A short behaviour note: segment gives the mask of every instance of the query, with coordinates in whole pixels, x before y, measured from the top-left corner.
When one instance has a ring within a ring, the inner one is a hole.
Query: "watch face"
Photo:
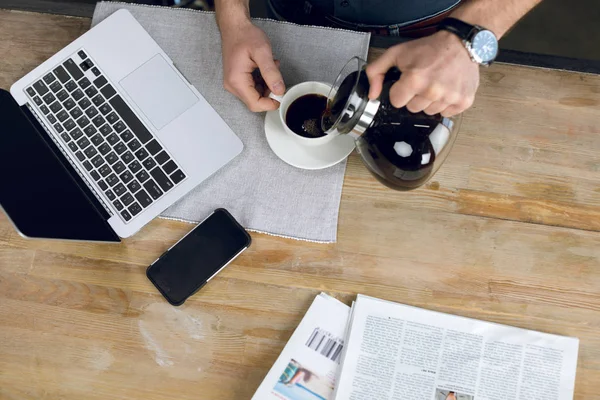
[[[472,49],[475,54],[481,61],[485,63],[493,61],[496,57],[498,52],[498,42],[496,37],[491,31],[487,30],[482,30],[476,34],[472,41]]]

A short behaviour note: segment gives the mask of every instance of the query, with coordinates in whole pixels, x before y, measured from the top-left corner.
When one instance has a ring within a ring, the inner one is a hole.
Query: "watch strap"
[[[472,25],[455,18],[449,17],[441,21],[438,26],[438,30],[445,30],[453,33],[463,40],[469,40],[474,29],[477,27]]]

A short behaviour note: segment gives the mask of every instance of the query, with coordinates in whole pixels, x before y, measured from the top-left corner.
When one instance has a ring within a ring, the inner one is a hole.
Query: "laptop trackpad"
[[[175,71],[172,65],[164,59],[162,55],[158,54],[119,82],[121,86],[127,94],[136,104],[157,130],[161,129],[195,104],[199,100],[187,84]]]

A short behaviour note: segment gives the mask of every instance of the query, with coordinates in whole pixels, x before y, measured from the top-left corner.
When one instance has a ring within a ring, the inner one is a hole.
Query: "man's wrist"
[[[226,30],[230,27],[234,28],[234,27],[238,28],[247,23],[251,23],[248,2],[243,0],[218,0],[215,2],[216,10],[216,18],[218,26],[222,30]]]

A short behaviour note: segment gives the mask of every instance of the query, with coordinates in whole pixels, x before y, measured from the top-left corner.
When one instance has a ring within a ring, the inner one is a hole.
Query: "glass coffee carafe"
[[[365,71],[366,61],[356,57],[349,61],[340,73],[330,91],[328,98],[327,109],[322,118],[322,128],[327,134],[334,135],[347,134],[355,138],[357,150],[368,170],[382,183],[391,188],[398,190],[409,190],[417,188],[427,182],[439,168],[448,155],[454,143],[460,123],[461,117],[446,118],[439,115],[430,116],[424,113],[412,113],[404,107],[399,109],[392,106],[389,97],[390,88],[400,78],[401,72],[394,67],[385,76],[381,96],[376,100],[369,100],[368,95],[370,85]]]

